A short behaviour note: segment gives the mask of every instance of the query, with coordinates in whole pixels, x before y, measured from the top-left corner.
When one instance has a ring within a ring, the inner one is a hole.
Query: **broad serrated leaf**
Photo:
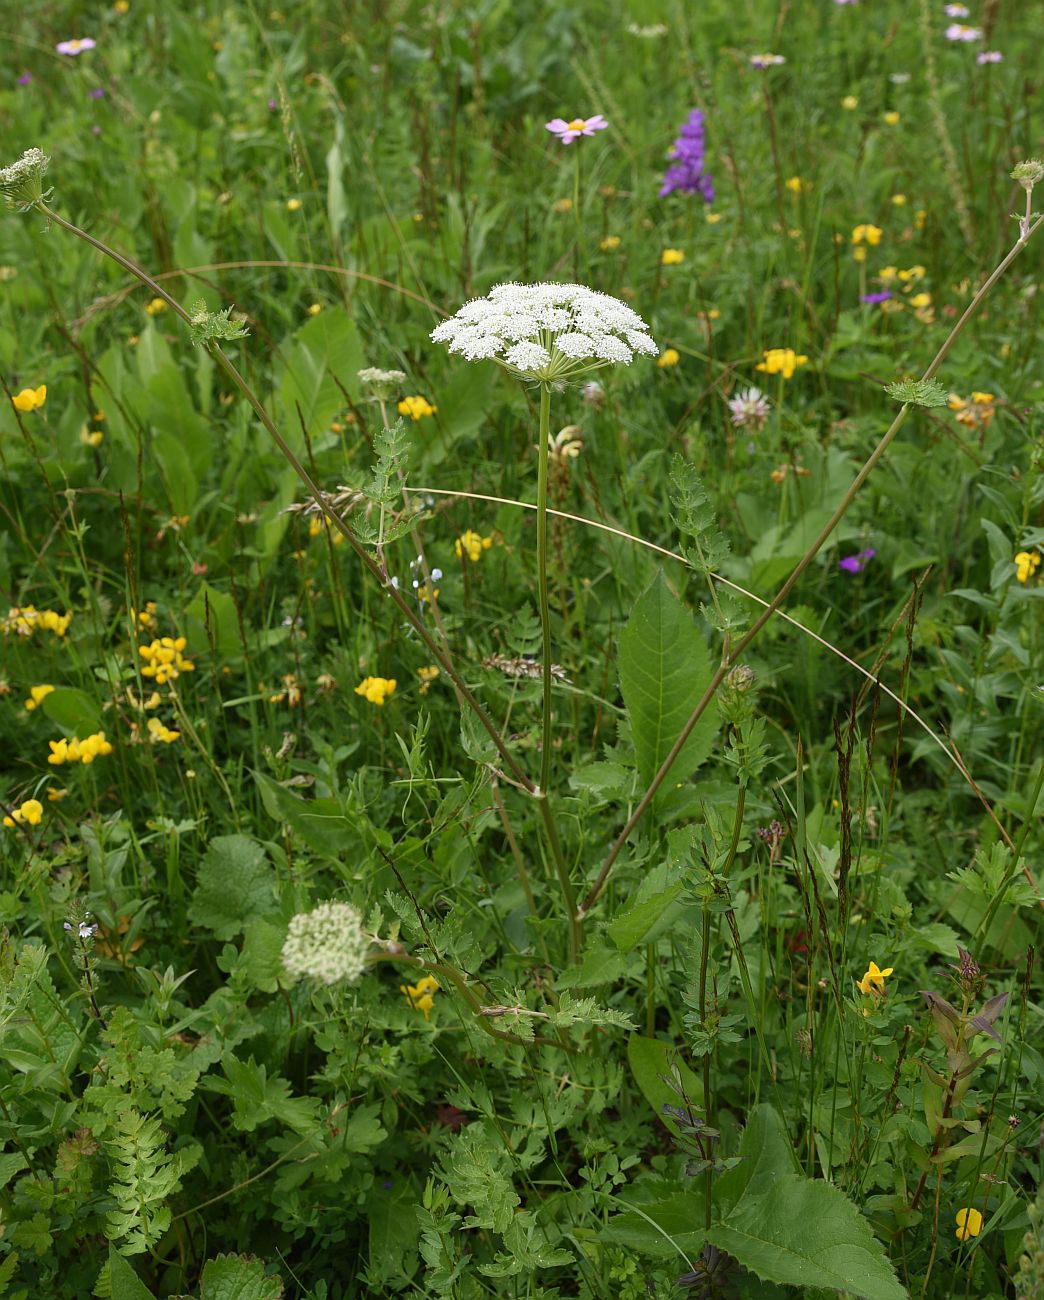
[[[230,939],[241,932],[250,918],[271,913],[275,909],[276,877],[263,848],[255,841],[243,835],[220,836],[211,841],[200,866],[197,884],[189,910],[190,920],[211,931],[220,939]]]
[[[763,1281],[844,1291],[865,1300],[909,1300],[907,1291],[899,1282],[892,1265],[859,1209],[833,1185],[792,1172],[795,1162],[781,1121],[771,1106],[756,1107],[740,1144],[743,1162],[718,1181],[715,1202],[742,1186],[742,1193],[724,1218],[711,1228],[707,1240],[726,1251]]]
[[[631,725],[639,769],[644,783],[648,785],[670,750],[713,676],[710,653],[687,610],[670,590],[661,571],[637,603],[621,635],[619,657],[621,686]],[[715,709],[708,709],[690,734],[666,782],[683,781],[708,757],[719,722]]]
[[[280,1277],[266,1276],[263,1261],[250,1256],[234,1254],[219,1254],[204,1265],[201,1280],[201,1300],[280,1300],[284,1290]]]
[[[908,380],[894,382],[886,386],[885,392],[895,400],[905,404],[916,405],[926,408],[945,407],[948,403],[948,393],[936,380]]]

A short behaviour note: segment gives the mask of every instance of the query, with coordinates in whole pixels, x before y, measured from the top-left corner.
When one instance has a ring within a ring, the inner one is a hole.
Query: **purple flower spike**
[[[31,84],[33,80],[32,74],[27,71],[17,78],[17,85],[24,86]]]
[[[875,556],[876,552],[873,548],[867,548],[855,555],[842,558],[838,563],[838,567],[848,573],[857,574],[863,571],[870,560]]]
[[[704,115],[700,109],[693,109],[680,130],[680,135],[672,147],[670,155],[674,160],[667,168],[659,194],[661,198],[679,190],[691,194],[698,194],[708,203],[712,203],[715,195],[711,176],[704,172],[705,150]]]
[[[892,298],[892,293],[886,289],[881,291],[867,294],[861,296],[861,302],[872,305],[879,304]]]

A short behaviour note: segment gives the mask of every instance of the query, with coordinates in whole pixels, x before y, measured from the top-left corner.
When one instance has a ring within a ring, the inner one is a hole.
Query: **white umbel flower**
[[[486,297],[470,301],[431,332],[431,339],[470,360],[494,359],[518,377],[548,382],[573,378],[611,363],[629,364],[636,353],[654,356],[659,352],[642,318],[621,300],[580,285],[548,282],[529,285],[510,283],[495,286]]]
[[[44,191],[42,182],[50,161],[49,156],[35,146],[25,151],[20,159],[11,165],[0,168],[0,192],[9,206],[24,212],[50,197],[51,190]]]
[[[370,939],[363,930],[361,914],[352,905],[328,900],[310,912],[296,914],[291,920],[281,953],[284,970],[293,979],[309,978],[328,985],[342,981],[355,982],[364,971]]]

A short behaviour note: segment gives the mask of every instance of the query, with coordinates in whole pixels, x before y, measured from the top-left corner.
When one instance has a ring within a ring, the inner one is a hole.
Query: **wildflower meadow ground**
[[[1044,978],[1041,974],[1044,774],[1044,372],[1038,347],[1043,179],[1037,0],[865,0],[337,4],[72,2],[24,6],[5,33],[0,99],[0,1297],[514,1300],[1044,1299]]]

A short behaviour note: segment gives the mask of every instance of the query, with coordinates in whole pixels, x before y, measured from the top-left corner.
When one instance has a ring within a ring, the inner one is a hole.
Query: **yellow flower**
[[[405,397],[399,401],[397,407],[399,414],[410,417],[415,422],[423,418],[431,416],[439,409],[422,396],[416,395]]]
[[[599,246],[602,251],[612,251],[618,248],[621,243],[621,237],[614,235],[610,235],[601,240]]]
[[[26,700],[24,706],[27,711],[31,711],[35,710],[45,697],[55,690],[53,685],[44,684],[30,688],[30,698]]]
[[[148,720],[147,728],[151,742],[169,744],[179,739],[181,732],[170,729],[157,718],[153,717]]]
[[[764,349],[764,360],[756,366],[756,370],[771,374],[781,373],[784,379],[788,379],[792,377],[796,368],[805,365],[809,358],[805,355],[798,355],[790,348]]]
[[[12,810],[11,814],[3,817],[3,824],[10,828],[23,824],[34,826],[39,825],[42,819],[43,807],[37,799],[30,799],[22,804],[19,808]]]
[[[315,316],[322,312],[322,304],[317,302],[311,304],[307,309],[307,315]]]
[[[684,251],[679,249],[668,248],[663,250],[661,257],[661,261],[662,265],[667,266],[680,265],[684,260],[685,256]]]
[[[573,200],[568,197],[563,197],[555,201],[553,205],[553,211],[558,214],[564,214],[572,211],[573,207]]]
[[[918,264],[910,268],[898,271],[898,278],[905,284],[911,285],[924,278],[927,269],[922,265]]]
[[[104,433],[100,430],[89,430],[87,426],[83,425],[80,430],[79,435],[79,441],[84,445],[93,448],[100,446],[104,439]]]
[[[186,639],[182,637],[163,637],[152,641],[150,645],[139,645],[139,656],[145,661],[141,669],[141,676],[155,679],[156,685],[163,685],[167,682],[178,678],[181,673],[195,671],[195,664],[181,653],[186,649]]]
[[[956,1212],[956,1235],[958,1240],[963,1242],[980,1234],[983,1226],[983,1217],[980,1211],[972,1207],[964,1208]]]
[[[879,969],[875,962],[871,961],[868,969],[862,980],[857,981],[857,986],[864,995],[877,994],[883,996],[885,992],[885,980],[893,974],[893,968]]]
[[[492,536],[482,537],[469,528],[454,543],[456,556],[461,559],[465,552],[472,563],[476,563],[480,559],[482,551],[491,547],[493,542]]]
[[[440,669],[435,665],[422,667],[417,670],[417,674],[420,679],[421,685],[419,694],[423,696],[428,694],[432,684],[440,675]]]
[[[287,201],[286,206],[287,211],[293,213],[298,211],[302,206],[302,201],[298,198],[292,198]]]
[[[879,244],[883,233],[882,229],[872,224],[859,224],[852,231],[852,244],[860,244],[865,240],[868,244],[875,246]]]
[[[705,222],[712,225],[720,222],[723,218],[723,214],[709,211],[705,213]]]
[[[1021,551],[1015,555],[1014,560],[1017,580],[1021,583],[1026,583],[1035,573],[1041,562],[1040,552]]]
[[[915,214],[915,226],[919,231],[924,229],[927,217],[927,211],[924,209],[919,209]]]
[[[51,752],[47,759],[49,765],[58,766],[68,763],[79,762],[90,765],[97,756],[105,756],[114,752],[103,731],[79,740],[75,736],[70,740],[63,738],[57,741],[48,741]]]
[[[11,399],[14,405],[20,412],[27,413],[34,411],[44,405],[47,393],[47,385],[42,385],[35,389],[26,388],[22,390]]]
[[[114,12],[121,15],[128,13],[130,7],[129,0],[114,0],[113,7]]]
[[[867,248],[861,244],[853,248],[852,259],[858,263],[865,263],[867,256]]]
[[[897,125],[900,121],[900,115],[897,111],[891,110],[883,113],[883,120],[886,125],[893,126]]]
[[[59,787],[50,787],[47,792],[47,797],[50,802],[58,802],[65,798],[69,792],[68,789]]]
[[[426,1020],[430,1018],[430,1012],[434,1004],[433,994],[441,988],[433,976],[424,976],[414,985],[399,985],[400,989],[413,1009],[422,1011]]]
[[[355,689],[355,693],[366,698],[369,702],[381,707],[394,692],[397,684],[395,679],[384,679],[379,677],[367,676]]]
[[[680,355],[676,349],[672,348],[667,348],[658,359],[656,365],[661,368],[667,368],[676,366],[680,360]]]
[[[167,305],[164,299],[155,296],[145,307],[146,313],[150,316],[155,316],[167,310]]]
[[[0,631],[7,632],[14,631],[18,636],[31,637],[37,629],[51,630],[57,637],[64,637],[72,616],[71,614],[59,615],[56,611],[48,610],[38,611],[33,605],[22,607],[12,607],[6,619],[0,619]]]
[[[929,306],[932,302],[932,295],[927,292],[921,292],[910,298],[909,302],[911,307],[917,309]]]
[[[907,202],[907,198],[904,194],[898,193],[891,196],[891,203],[896,206],[904,206]]]
[[[858,106],[858,98],[853,95],[846,95],[841,101],[841,106],[846,110],[850,111],[856,109]]]
[[[798,176],[792,176],[785,181],[786,188],[796,195],[800,194],[808,188],[806,183]]]

